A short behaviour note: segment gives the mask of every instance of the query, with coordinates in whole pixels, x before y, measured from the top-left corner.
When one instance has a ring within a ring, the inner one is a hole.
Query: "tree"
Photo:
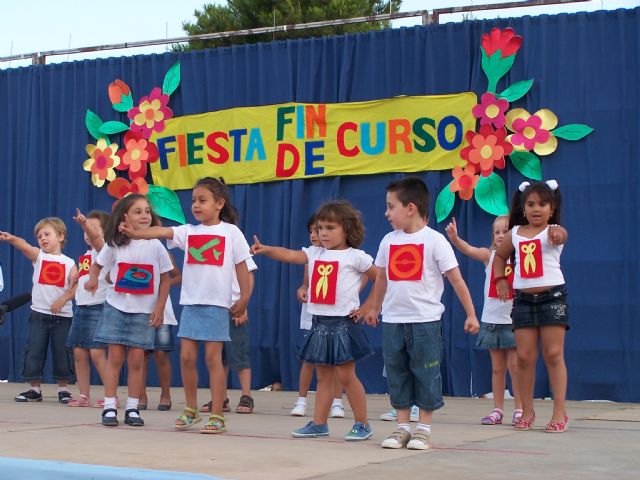
[[[189,36],[201,34],[248,29],[278,25],[287,25],[329,20],[344,19],[399,11],[401,0],[249,0],[227,0],[227,6],[207,4],[194,12],[195,22],[183,21],[183,29]],[[305,38],[376,30],[388,27],[388,23],[379,21],[290,31],[256,35],[247,35],[202,41],[190,41],[188,46],[177,46],[176,50],[192,50],[249,43],[266,42],[278,39]]]

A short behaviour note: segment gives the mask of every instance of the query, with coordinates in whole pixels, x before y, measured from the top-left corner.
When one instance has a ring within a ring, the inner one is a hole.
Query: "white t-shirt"
[[[351,248],[343,250],[328,250],[323,247],[310,246],[302,249],[308,259],[309,288],[307,312],[312,315],[337,316],[345,316],[360,305],[359,293],[363,275],[373,265],[373,258],[362,250]]]
[[[310,330],[312,327],[312,319],[313,315],[308,312],[308,302],[304,302],[306,303],[302,303],[301,309],[300,320],[300,328],[304,330]]]
[[[109,272],[106,268],[101,269],[98,279],[99,280],[98,287],[94,295],[90,292],[85,290],[84,286],[89,278],[89,267],[97,260],[98,252],[94,249],[88,251],[78,259],[78,285],[75,296],[76,306],[85,306],[98,305],[104,303],[107,294],[108,284],[105,278]]]
[[[520,289],[538,287],[550,287],[565,284],[560,265],[560,258],[564,245],[553,245],[549,242],[548,227],[532,238],[523,237],[518,234],[519,226],[512,228],[512,241],[515,251],[515,266],[514,289]]]
[[[501,301],[497,296],[497,292],[495,284],[492,280],[494,278],[493,273],[493,261],[495,257],[495,250],[491,250],[490,259],[485,269],[484,300],[481,321],[486,323],[501,324],[512,324],[511,313],[513,300],[509,300],[505,302]],[[505,275],[511,285],[513,281],[513,268],[509,263],[505,268]]]
[[[63,295],[70,287],[70,274],[76,263],[72,259],[63,254],[57,255],[49,254],[40,250],[37,258],[34,264],[34,271],[32,279],[33,284],[31,309],[40,313],[51,314],[51,305]],[[72,301],[67,301],[57,316],[72,317]]]
[[[3,274],[2,270],[2,266],[0,264],[0,293],[3,290],[4,286]]]
[[[442,274],[458,266],[452,247],[443,235],[426,226],[419,231],[411,234],[398,230],[388,233],[381,242],[375,262],[376,267],[386,268],[387,288],[382,307],[382,321],[388,323],[413,323],[439,321],[444,310],[444,305],[440,302],[444,287]]]
[[[96,263],[109,271],[114,288],[108,290],[106,301],[115,308],[125,313],[152,313],[156,305],[161,274],[170,271],[174,268],[168,253],[160,241],[155,240],[131,240],[129,244],[117,247],[112,247],[106,244],[97,256]]]
[[[232,303],[238,301],[241,295],[240,288],[237,278],[237,275],[234,276],[232,287]],[[253,272],[258,268],[256,264],[250,255],[245,261],[249,272]]]
[[[180,305],[213,305],[229,308],[232,303],[232,287],[236,274],[234,266],[250,258],[249,246],[244,236],[237,226],[224,222],[212,226],[198,225],[184,225],[173,228],[173,239],[168,242],[170,248],[177,247],[185,251],[182,275],[182,284],[180,300]]]
[[[174,326],[178,324],[173,308],[172,302],[170,296],[168,296],[165,306],[163,322],[163,325],[172,325]]]

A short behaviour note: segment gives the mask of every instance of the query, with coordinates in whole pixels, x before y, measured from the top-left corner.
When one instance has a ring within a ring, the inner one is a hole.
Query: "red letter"
[[[219,131],[216,132],[213,132],[207,136],[206,141],[207,146],[214,152],[218,154],[217,156],[208,153],[207,156],[209,161],[216,164],[223,164],[229,160],[229,154],[225,147],[217,142],[218,139],[223,139],[228,142],[228,137],[226,133]]]
[[[347,157],[353,157],[357,156],[360,152],[359,146],[355,146],[351,149],[347,149],[344,143],[345,139],[345,131],[348,130],[355,132],[357,132],[358,128],[357,124],[350,122],[345,122],[339,126],[337,133],[337,145],[340,155]]]
[[[409,139],[409,134],[411,130],[411,126],[407,119],[393,119],[389,121],[389,154],[396,154],[397,150],[396,145],[398,141],[403,142],[405,153],[412,153],[411,143]]]
[[[300,161],[300,154],[294,145],[286,143],[280,143],[278,146],[277,156],[276,173],[276,177],[291,177],[297,171]],[[285,155],[288,151],[292,156],[292,162],[290,168],[285,168]]]

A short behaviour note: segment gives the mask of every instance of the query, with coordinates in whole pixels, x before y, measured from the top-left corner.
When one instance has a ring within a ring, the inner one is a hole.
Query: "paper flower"
[[[132,121],[130,129],[135,132],[140,132],[144,138],[149,138],[153,132],[163,132],[165,125],[165,121],[173,117],[173,111],[167,107],[169,96],[162,93],[160,87],[155,87],[151,92],[149,96],[142,98],[138,106],[133,108],[128,111],[128,116]]]
[[[91,157],[82,164],[85,171],[90,171],[92,175],[91,179],[93,184],[98,187],[102,187],[107,179],[109,181],[115,179],[116,175],[114,170],[120,163],[120,159],[117,154],[118,146],[114,143],[108,145],[104,138],[100,138],[95,145],[91,144],[86,145],[86,153]]]
[[[508,129],[514,133],[506,138],[517,151],[529,151],[533,150],[537,155],[548,155],[554,152],[557,147],[557,139],[550,131],[557,126],[558,120],[555,114],[549,110],[545,109],[538,110],[535,114],[531,115],[525,109],[513,109],[506,114],[506,125]]]
[[[118,155],[121,159],[121,163],[117,168],[120,170],[128,170],[131,179],[138,177],[145,177],[147,170],[147,163],[154,163],[159,157],[157,146],[143,137],[139,132],[133,132],[129,131],[124,136],[124,148],[118,151]]]
[[[505,140],[507,131],[503,128],[494,131],[490,125],[485,125],[480,127],[479,133],[468,131],[466,135],[466,139],[469,145],[460,151],[460,157],[467,161],[476,171],[480,171],[483,177],[489,176],[495,167],[502,169],[505,167],[505,156],[511,153],[513,149],[512,145]]]
[[[505,58],[514,54],[518,51],[521,46],[523,39],[520,35],[515,35],[515,31],[511,28],[507,28],[501,31],[500,29],[494,27],[489,34],[483,34],[481,40],[482,48],[489,57],[499,49],[501,52],[501,58]]]
[[[509,107],[509,102],[504,99],[497,99],[494,94],[487,92],[482,95],[480,104],[473,107],[472,112],[475,118],[480,119],[480,125],[492,125],[498,129],[504,127],[505,123],[505,113]]]
[[[463,169],[459,166],[454,167],[452,174],[454,178],[450,185],[450,189],[453,193],[458,192],[461,199],[464,200],[468,200],[473,196],[473,192],[480,178],[476,173],[474,167],[469,165]]]
[[[120,177],[110,182],[107,188],[107,192],[116,199],[120,199],[130,194],[135,193],[146,195],[150,189],[144,178],[139,177],[130,182],[124,178]]]
[[[130,94],[130,89],[128,85],[121,80],[117,79],[108,86],[108,92],[109,98],[112,104],[117,104],[122,102],[122,97]]]

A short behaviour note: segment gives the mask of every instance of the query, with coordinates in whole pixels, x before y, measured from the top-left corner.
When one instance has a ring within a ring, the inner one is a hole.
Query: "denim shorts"
[[[308,363],[319,365],[337,365],[365,358],[375,354],[367,338],[362,324],[353,322],[348,316],[319,316],[313,315],[312,328],[306,333],[304,343],[300,352],[300,359]]]
[[[501,349],[509,349],[516,348],[515,337],[513,333],[513,324],[500,324],[481,322],[475,345],[480,348],[492,350]]]
[[[172,332],[172,325],[164,324],[163,325],[155,329],[154,347],[153,350],[156,351],[163,351],[170,352],[175,350],[174,340]]]
[[[24,351],[24,360],[22,374],[23,379],[28,382],[42,380],[46,357],[49,344],[51,345],[53,372],[53,379],[57,381],[74,381],[74,363],[72,350],[66,346],[66,340],[68,336],[72,319],[69,317],[47,314],[31,310],[29,318],[27,342]]]
[[[234,319],[230,317],[229,326],[229,332],[231,341],[224,342],[222,357],[224,366],[236,371],[243,369],[250,368],[249,353],[249,333],[248,322],[236,327]]]
[[[429,411],[440,409],[444,404],[442,397],[441,363],[443,348],[442,325],[440,320],[436,322],[404,323],[382,323],[383,349],[384,366],[386,371],[391,403],[395,409],[404,409],[416,404],[419,408]]]
[[[553,287],[546,291],[535,294],[527,293],[517,290],[515,293],[512,313],[513,325],[514,330],[521,328],[535,328],[554,325],[564,326],[567,331],[569,328],[569,320],[567,300],[567,292],[565,284]]]
[[[223,307],[211,305],[185,305],[182,310],[178,335],[180,337],[200,341],[230,341],[229,330],[229,322],[230,314],[229,309]]]
[[[98,342],[121,345],[148,350],[153,350],[154,346],[155,328],[149,326],[149,314],[143,313],[129,313],[120,311],[106,302],[103,309],[103,314],[96,329],[94,340]]]
[[[94,305],[85,305],[77,306],[74,313],[70,331],[66,343],[67,347],[77,347],[85,349],[96,349],[108,347],[107,345],[95,341],[94,339],[97,326],[102,316],[104,303]]]

